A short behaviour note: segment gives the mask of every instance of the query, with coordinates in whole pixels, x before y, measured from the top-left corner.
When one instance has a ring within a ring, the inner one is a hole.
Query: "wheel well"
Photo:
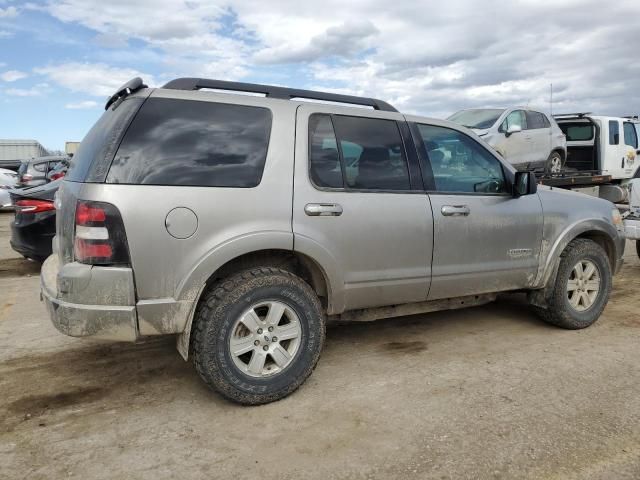
[[[602,247],[605,251],[607,255],[612,269],[614,269],[616,264],[615,251],[615,246],[613,240],[606,234],[602,232],[598,231],[588,231],[577,236],[576,238],[583,238],[588,239],[593,241]]]
[[[554,148],[556,149],[552,150],[552,153],[555,152],[559,153],[563,162],[566,160],[566,151],[560,148]]]
[[[329,294],[328,283],[321,267],[311,258],[302,254],[285,250],[262,250],[245,254],[228,261],[217,270],[207,279],[204,291],[217,281],[227,277],[239,271],[260,266],[269,266],[284,269],[297,275],[309,284],[319,297],[324,308],[328,306]]]

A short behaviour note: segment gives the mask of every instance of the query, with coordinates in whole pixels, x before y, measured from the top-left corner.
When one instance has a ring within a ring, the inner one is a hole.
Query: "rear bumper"
[[[90,337],[118,341],[135,341],[138,335],[133,278],[132,269],[116,267],[97,267],[76,263],[69,263],[61,267],[57,255],[52,255],[44,262],[41,272],[41,295],[53,324],[57,330],[66,335],[77,337]]]

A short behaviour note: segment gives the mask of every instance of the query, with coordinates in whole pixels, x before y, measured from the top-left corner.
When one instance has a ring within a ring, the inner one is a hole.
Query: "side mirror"
[[[506,133],[506,135],[507,137],[515,133],[521,132],[522,131],[522,127],[519,125],[510,125],[507,130]]]
[[[535,174],[532,172],[519,172],[521,171],[515,173],[515,177],[513,185],[512,192],[513,197],[517,198],[521,196],[533,194],[537,192],[537,186]]]

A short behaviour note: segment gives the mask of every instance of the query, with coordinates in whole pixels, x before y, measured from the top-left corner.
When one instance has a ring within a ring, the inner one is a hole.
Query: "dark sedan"
[[[10,243],[14,250],[26,257],[40,262],[44,261],[52,252],[52,240],[55,234],[56,212],[54,206],[54,196],[60,184],[59,180],[44,185],[22,189],[12,190],[11,195],[15,209],[15,218],[11,225],[12,233]]]

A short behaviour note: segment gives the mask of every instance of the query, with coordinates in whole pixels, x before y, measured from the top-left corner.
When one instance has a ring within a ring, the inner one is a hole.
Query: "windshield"
[[[471,109],[460,111],[450,116],[448,120],[459,124],[469,128],[480,129],[487,129],[492,127],[505,110],[503,109]]]

